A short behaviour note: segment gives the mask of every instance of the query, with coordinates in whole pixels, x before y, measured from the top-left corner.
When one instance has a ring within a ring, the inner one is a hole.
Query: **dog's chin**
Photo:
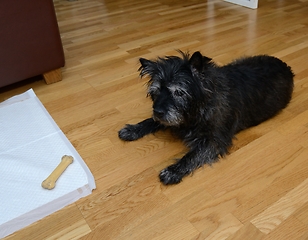
[[[166,117],[159,117],[155,116],[155,113],[153,116],[154,121],[158,122],[163,125],[167,127],[171,127],[174,126],[172,127],[180,126],[182,123],[182,119],[178,117],[176,118],[172,117],[174,118],[168,117],[170,118]]]

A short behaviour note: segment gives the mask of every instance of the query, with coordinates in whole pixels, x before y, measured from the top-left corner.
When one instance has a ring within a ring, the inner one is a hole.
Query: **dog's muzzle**
[[[169,111],[165,112],[163,110],[155,109],[153,111],[153,119],[158,122],[166,126],[177,126],[181,124],[183,120],[182,116],[179,113],[179,112],[174,109],[169,109]]]

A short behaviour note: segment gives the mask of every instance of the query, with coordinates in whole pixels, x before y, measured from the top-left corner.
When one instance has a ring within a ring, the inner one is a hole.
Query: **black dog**
[[[203,165],[215,162],[220,156],[224,156],[232,144],[232,140],[237,132],[260,123],[274,116],[287,106],[292,96],[294,75],[290,67],[285,63],[274,57],[263,55],[238,59],[222,67],[216,65],[210,58],[202,56],[200,52],[195,52],[191,57],[181,51],[182,57],[170,56],[152,61],[141,58],[140,77],[147,75],[151,78],[148,83],[148,94],[153,101],[153,116],[135,125],[127,125],[119,131],[119,137],[126,141],[132,141],[159,130],[168,128],[188,146],[189,152],[174,164],[161,171],[160,180],[165,184],[175,184],[180,182],[182,178]]]

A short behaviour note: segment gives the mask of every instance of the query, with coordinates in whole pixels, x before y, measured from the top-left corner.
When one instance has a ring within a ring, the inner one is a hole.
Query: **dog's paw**
[[[179,173],[174,165],[172,165],[164,169],[160,172],[159,177],[161,182],[166,185],[177,184],[181,182],[183,177],[183,174]]]
[[[118,133],[119,138],[125,141],[132,141],[136,140],[141,137],[138,135],[138,131],[135,130],[137,130],[135,125],[128,125],[130,124],[126,125],[126,127],[122,128]]]

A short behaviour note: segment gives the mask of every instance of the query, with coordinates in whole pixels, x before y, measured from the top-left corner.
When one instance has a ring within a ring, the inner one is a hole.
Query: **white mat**
[[[80,156],[53,120],[31,89],[23,94],[11,98],[0,104],[0,219],[0,239],[44,217],[85,196],[91,194],[92,190],[96,188],[94,178],[90,171]],[[58,180],[54,189],[50,190],[43,189],[41,186],[42,181],[47,178],[50,174],[60,162],[63,155],[72,155],[75,161],[71,163]]]

